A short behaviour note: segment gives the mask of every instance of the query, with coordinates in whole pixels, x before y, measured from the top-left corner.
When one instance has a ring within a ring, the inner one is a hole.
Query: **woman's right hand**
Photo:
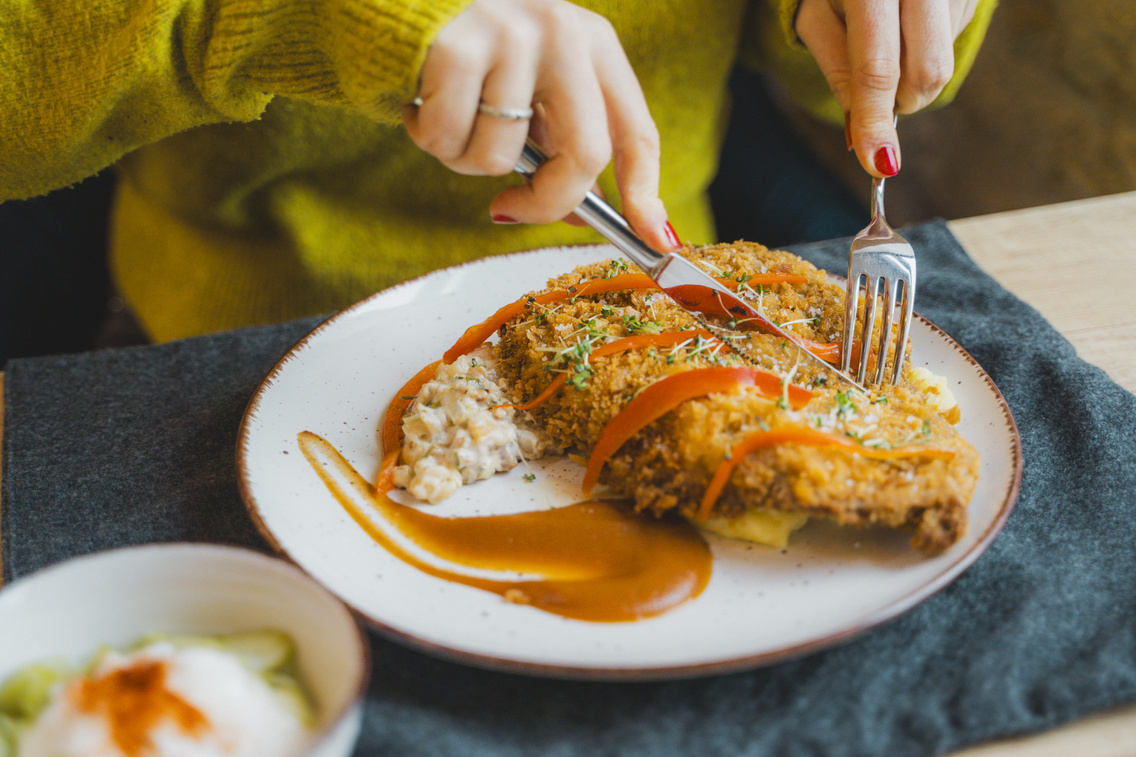
[[[659,137],[640,87],[613,28],[605,18],[564,0],[476,0],[441,30],[430,49],[420,74],[419,105],[403,107],[403,120],[414,144],[461,174],[502,176],[512,172],[525,141],[531,135],[551,158],[527,182],[501,191],[491,204],[489,212],[496,222],[550,223],[571,215],[612,159],[624,215],[646,243],[666,252],[679,246],[659,195]],[[479,112],[479,103],[506,109],[534,108],[532,121],[493,117]]]

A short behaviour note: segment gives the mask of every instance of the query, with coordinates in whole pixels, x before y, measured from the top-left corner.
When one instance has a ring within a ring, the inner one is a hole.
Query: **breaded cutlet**
[[[749,387],[732,387],[686,400],[628,438],[604,464],[599,479],[613,494],[633,499],[637,508],[660,514],[673,511],[697,521],[735,519],[753,510],[796,513],[854,526],[874,524],[913,532],[912,545],[931,555],[947,549],[966,531],[966,510],[978,477],[978,453],[952,426],[960,411],[932,393],[908,364],[901,385],[875,387],[865,396],[799,355],[798,347],[774,335],[721,321],[714,338],[694,334],[700,324],[657,289],[637,289],[574,297],[545,305],[535,304],[500,328],[499,371],[518,404],[534,400],[560,373],[569,377],[564,386],[530,411],[539,425],[565,446],[590,455],[607,426],[638,394],[662,379],[684,371],[755,364],[775,375],[783,389],[781,396],[765,396]],[[684,250],[710,273],[736,283],[740,295],[794,336],[828,350],[839,339],[843,317],[843,289],[804,259],[759,245],[740,242]],[[548,282],[547,292],[621,274],[626,263],[616,260],[581,267]],[[789,440],[758,447],[736,461],[718,495],[705,503],[708,486],[738,446],[769,432],[785,432]],[[626,336],[692,332],[689,339],[666,347],[642,346],[594,358],[594,351]],[[794,442],[800,428],[839,439],[841,445]],[[796,408],[785,401],[790,385],[811,391],[807,404]],[[796,277],[789,283],[769,282],[769,275]]]

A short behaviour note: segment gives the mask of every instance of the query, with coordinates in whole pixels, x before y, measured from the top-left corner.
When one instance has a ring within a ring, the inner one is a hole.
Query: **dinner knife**
[[[632,229],[629,222],[620,213],[594,192],[589,191],[573,213],[603,236],[640,268],[673,300],[710,331],[721,330],[704,320],[704,312],[739,320],[751,320],[762,328],[797,346],[805,355],[865,394],[868,390],[848,375],[813,353],[795,336],[785,331],[689,260],[676,252],[661,253],[648,246]],[[538,146],[529,141],[525,144],[515,170],[525,176],[532,175],[548,159]]]

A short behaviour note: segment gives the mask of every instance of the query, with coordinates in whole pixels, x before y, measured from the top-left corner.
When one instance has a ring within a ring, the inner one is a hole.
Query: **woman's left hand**
[[[974,16],[978,0],[801,0],[795,22],[796,34],[815,57],[845,115],[849,150],[854,148],[864,169],[874,176],[890,176],[898,172],[900,165],[899,141],[894,127],[894,113],[914,113],[932,102],[952,78],[954,70],[953,42]]]

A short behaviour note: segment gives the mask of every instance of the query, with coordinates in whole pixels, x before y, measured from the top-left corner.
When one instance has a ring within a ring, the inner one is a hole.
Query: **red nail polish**
[[[669,242],[676,248],[681,247],[682,243],[679,238],[672,225],[667,221],[664,226],[666,235]]]
[[[894,148],[885,145],[877,150],[874,157],[874,164],[876,169],[886,177],[894,176],[898,173],[899,169],[897,158]]]
[[[506,215],[500,214],[494,214],[490,217],[493,223],[500,224],[517,224],[518,221]]]
[[[851,131],[851,116],[850,112],[845,112],[844,117],[844,128],[846,140],[847,150],[850,151],[854,150]]]

